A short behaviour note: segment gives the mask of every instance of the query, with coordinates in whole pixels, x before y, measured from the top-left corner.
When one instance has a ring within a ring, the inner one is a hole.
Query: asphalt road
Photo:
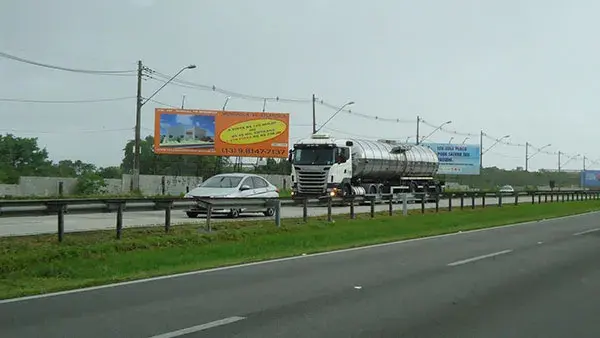
[[[7,337],[141,337],[166,338],[183,336],[187,338],[212,337],[328,337],[483,337],[487,338],[526,337],[600,337],[598,315],[600,311],[600,212],[573,217],[405,242],[216,270],[176,277],[11,302],[0,301],[0,337]]]
[[[57,233],[57,215],[52,216],[10,217],[0,217],[0,236],[12,236],[51,233]],[[65,214],[65,232],[87,231],[91,230],[114,229],[116,225],[116,213],[94,213],[90,214]],[[164,226],[164,211],[145,211],[143,212],[125,212],[123,217],[124,227],[149,226]],[[184,210],[172,210],[171,221],[173,225],[185,223],[196,223],[203,226],[207,221],[202,217],[195,219],[191,219],[187,217]],[[302,217],[302,208],[298,206],[287,206],[282,208],[282,218]],[[321,216],[327,214],[327,207],[309,206],[309,216]],[[260,214],[243,215],[239,220],[265,220],[264,216]],[[349,207],[335,207],[331,210],[333,215],[349,214]],[[370,206],[356,206],[355,213],[366,213],[370,211]],[[487,197],[485,205],[498,204],[498,199]],[[376,211],[388,210],[388,204],[377,204]],[[520,203],[530,203],[532,198],[525,196],[520,196]],[[219,214],[214,221],[234,221]],[[448,200],[441,200],[439,208],[448,208]],[[408,204],[409,209],[420,209],[420,204]],[[514,203],[514,197],[508,197],[502,203]],[[401,212],[403,204],[394,204],[394,209]],[[460,199],[454,199],[452,204],[456,207],[460,205]],[[471,199],[464,199],[465,205],[471,206]],[[479,197],[476,201],[476,205],[481,205],[482,201]],[[433,208],[435,203],[428,203],[427,207]]]

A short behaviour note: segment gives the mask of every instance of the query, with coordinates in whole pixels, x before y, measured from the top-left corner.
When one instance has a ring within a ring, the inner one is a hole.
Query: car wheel
[[[272,217],[275,213],[275,212],[274,208],[270,208],[268,209],[264,212],[264,215],[267,217]]]
[[[238,209],[231,209],[229,213],[229,216],[232,218],[238,218],[240,213],[240,210]]]
[[[194,212],[188,212],[190,211],[186,212],[186,215],[190,218],[197,218],[199,214],[200,213]]]

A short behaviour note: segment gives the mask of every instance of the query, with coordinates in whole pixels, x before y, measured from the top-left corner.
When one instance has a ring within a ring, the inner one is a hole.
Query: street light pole
[[[439,130],[444,126],[448,124],[452,123],[452,121],[447,121],[440,125],[436,128],[429,134],[421,139],[420,142],[421,143],[431,136],[436,132]]]
[[[551,144],[548,144],[540,148],[534,153],[530,155],[528,155],[528,147],[532,145],[527,142],[526,145],[526,150],[525,167],[525,171],[528,171],[528,166],[529,160],[542,151],[546,148],[551,146]]]
[[[417,146],[420,142],[419,143],[420,135],[420,123],[421,119],[420,116],[417,116],[416,133],[416,142]]]
[[[338,109],[331,117],[316,130],[313,134],[319,131],[329,122],[340,112],[346,107],[352,105],[356,103],[353,101],[349,101],[351,102],[348,102]],[[316,126],[316,123],[313,125]]]
[[[166,82],[151,95],[143,101],[142,98],[142,80],[144,68],[141,59],[138,63],[137,85],[136,116],[135,132],[134,155],[134,160],[132,180],[132,190],[136,192],[140,190],[139,180],[140,170],[140,159],[141,137],[141,110],[144,104],[151,100],[155,95],[186,69],[193,69],[197,67],[194,65],[190,65],[183,68]]]
[[[504,139],[511,137],[509,136],[511,135],[506,135],[502,137],[498,139],[497,138],[495,143],[494,143],[488,148],[484,151],[483,152],[483,147],[480,147],[480,163],[482,163],[483,154],[484,154],[490,150]],[[483,130],[481,133],[481,137],[483,140]],[[481,168],[482,169],[483,169],[482,165]],[[482,140],[481,141],[482,143]]]
[[[313,134],[317,133],[316,132],[316,97],[314,93],[312,96],[312,114]]]

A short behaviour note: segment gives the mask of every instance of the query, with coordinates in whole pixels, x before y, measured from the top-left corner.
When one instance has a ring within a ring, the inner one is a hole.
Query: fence
[[[41,200],[10,200],[0,201],[0,218],[43,213],[44,214],[57,214],[57,229],[58,241],[62,242],[65,234],[64,227],[64,220],[67,210],[75,210],[79,207],[89,213],[108,212],[116,212],[116,238],[121,239],[123,230],[123,213],[128,210],[150,209],[155,210],[164,210],[164,230],[168,233],[171,227],[171,210],[177,207],[181,208],[185,207],[200,206],[206,211],[206,230],[211,231],[211,220],[213,211],[217,209],[273,208],[275,225],[279,227],[281,223],[281,212],[282,206],[297,205],[291,198],[198,198],[194,200],[179,198],[123,198],[121,199],[63,199]],[[600,199],[600,192],[590,191],[561,191],[557,192],[541,192],[506,194],[496,193],[446,193],[435,195],[433,199],[421,198],[410,198],[408,194],[383,195],[384,202],[388,205],[388,215],[393,215],[394,211],[393,204],[400,201],[403,205],[403,214],[407,215],[409,202],[419,203],[421,213],[425,213],[426,207],[432,203],[435,212],[439,212],[441,206],[440,202],[445,202],[447,210],[470,208],[474,209],[478,205],[483,208],[494,205],[501,207],[507,203],[517,205],[522,204],[521,198],[525,198],[527,204],[546,203]],[[333,221],[332,207],[334,203],[341,203],[349,206],[350,219],[356,218],[355,205],[367,203],[370,207],[370,217],[375,218],[375,197],[361,196],[350,196],[343,198],[327,198],[319,202],[325,202],[327,209],[327,218],[329,222]],[[305,198],[300,204],[303,210],[302,215],[303,222],[308,222],[308,206],[315,205]],[[495,199],[493,204],[486,203],[486,199]],[[3,210],[10,208],[8,212]]]

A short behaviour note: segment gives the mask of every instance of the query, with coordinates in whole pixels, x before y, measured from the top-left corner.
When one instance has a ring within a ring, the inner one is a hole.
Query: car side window
[[[252,177],[249,177],[245,179],[241,185],[241,186],[246,185],[250,187],[250,189],[254,189],[255,187],[254,183],[253,182]]]
[[[267,182],[263,179],[259,177],[252,177],[254,185],[257,188],[264,188],[268,187],[268,186]]]

